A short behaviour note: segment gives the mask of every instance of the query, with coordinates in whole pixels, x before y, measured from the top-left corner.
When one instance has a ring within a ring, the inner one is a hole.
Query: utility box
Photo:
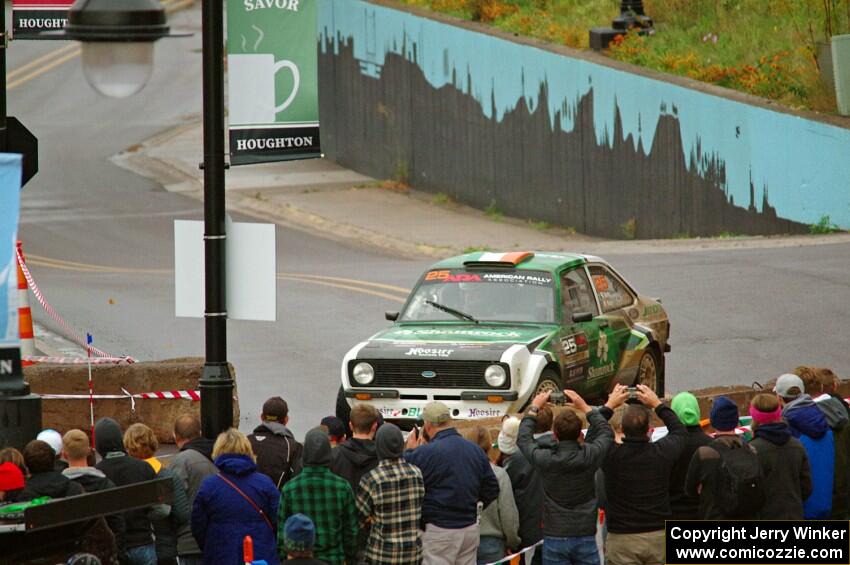
[[[831,48],[835,89],[838,110],[839,114],[846,116],[850,116],[850,35],[840,35],[831,37]]]

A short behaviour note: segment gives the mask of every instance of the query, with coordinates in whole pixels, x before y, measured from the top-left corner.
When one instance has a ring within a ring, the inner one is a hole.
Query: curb
[[[287,203],[282,205],[264,197],[262,191],[265,187],[259,186],[255,189],[243,188],[226,192],[227,202],[231,209],[256,218],[349,244],[375,248],[405,257],[441,258],[462,253],[465,246],[444,246],[405,240],[351,224],[330,219]],[[577,239],[564,238],[565,247],[591,254],[645,254],[785,248],[850,243],[850,232],[826,235],[750,236],[723,238],[664,239],[648,240],[605,240],[582,235]],[[187,131],[198,127],[198,122],[190,122],[168,129],[111,158],[116,165],[159,183],[169,192],[181,193],[198,200],[203,200],[203,182],[197,168],[188,166],[185,161],[164,156],[169,141]],[[478,217],[482,211],[461,205],[454,212]],[[520,226],[525,222],[516,218],[503,218],[504,222]]]

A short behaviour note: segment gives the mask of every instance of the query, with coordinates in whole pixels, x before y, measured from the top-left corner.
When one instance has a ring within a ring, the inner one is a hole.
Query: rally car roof
[[[477,265],[483,267],[495,267],[514,268],[520,270],[533,270],[554,272],[565,266],[573,266],[582,264],[595,258],[581,254],[573,253],[535,252],[484,252],[480,251],[447,258],[434,264],[429,269],[457,269],[473,267]]]

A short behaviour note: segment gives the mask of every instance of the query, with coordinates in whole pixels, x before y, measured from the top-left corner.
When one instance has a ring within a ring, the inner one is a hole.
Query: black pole
[[[206,358],[200,385],[201,397],[201,419],[204,436],[213,439],[220,433],[233,425],[233,380],[227,360],[226,327],[226,267],[224,109],[224,46],[223,23],[224,16],[222,0],[202,0],[203,96],[204,196],[205,246],[205,336]]]
[[[41,398],[30,393],[30,387],[24,380],[19,346],[11,348],[0,348],[0,449],[9,446],[21,449],[38,434],[42,427]],[[6,67],[6,14],[4,2],[2,17],[0,21],[0,152],[5,152],[7,148]],[[5,301],[8,297],[2,296],[0,301]],[[4,244],[11,245],[7,240]],[[15,253],[14,246],[11,251]]]

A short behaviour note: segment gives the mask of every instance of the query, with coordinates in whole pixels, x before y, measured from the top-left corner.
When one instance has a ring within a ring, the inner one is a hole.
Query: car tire
[[[542,371],[534,391],[523,407],[522,411],[525,410],[536,395],[544,391],[561,391],[563,388],[560,375],[555,370],[548,368]]]
[[[338,392],[335,411],[336,417],[342,420],[346,430],[348,430],[349,426],[351,408],[344,394],[344,390],[342,385],[340,385]]]
[[[642,384],[647,386],[653,390],[660,398],[663,398],[664,392],[664,372],[659,353],[655,347],[649,347],[644,352],[638,364],[638,373],[636,377],[635,384]]]

